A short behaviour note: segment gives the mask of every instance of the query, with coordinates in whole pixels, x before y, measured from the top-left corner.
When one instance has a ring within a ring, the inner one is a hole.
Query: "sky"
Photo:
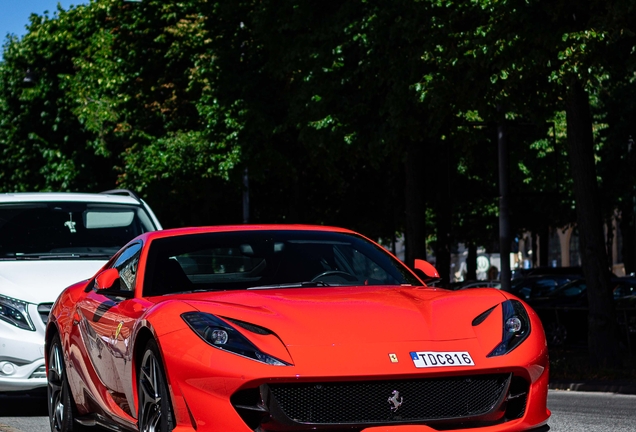
[[[84,4],[89,2],[89,0],[0,0],[1,7],[0,10],[0,38],[3,46],[6,39],[7,34],[11,33],[22,37],[26,32],[26,26],[29,21],[28,19],[32,12],[41,15],[48,10],[51,17],[57,9],[57,4],[60,3],[63,9],[67,9],[72,5]]]

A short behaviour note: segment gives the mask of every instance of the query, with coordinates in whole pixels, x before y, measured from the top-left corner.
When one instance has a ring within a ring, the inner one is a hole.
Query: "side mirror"
[[[98,275],[95,280],[95,285],[97,290],[106,290],[112,288],[119,279],[119,271],[115,268],[109,268]]]
[[[415,259],[414,264],[414,268],[421,271],[429,278],[435,279],[439,279],[440,277],[439,273],[433,265],[426,261],[421,259]]]
[[[426,261],[421,259],[415,259],[414,264],[414,272],[421,280],[427,284],[433,284],[440,281],[441,277],[435,267]]]

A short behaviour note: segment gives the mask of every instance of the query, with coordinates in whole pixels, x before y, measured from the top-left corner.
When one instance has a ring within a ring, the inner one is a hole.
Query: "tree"
[[[0,96],[3,122],[0,128],[3,155],[2,170],[5,190],[96,190],[111,189],[116,185],[133,189],[143,194],[158,197],[155,207],[167,226],[208,223],[226,223],[232,220],[230,212],[240,213],[228,195],[240,196],[240,191],[232,186],[229,173],[239,160],[240,150],[234,142],[225,139],[228,128],[210,130],[203,120],[211,108],[201,100],[203,84],[193,77],[194,62],[204,49],[207,36],[201,29],[203,17],[196,1],[171,4],[155,1],[133,4],[109,0],[99,0],[67,11],[59,9],[53,18],[33,16],[28,34],[22,39],[11,38],[5,46],[4,60],[0,66]],[[33,86],[25,87],[23,78],[27,68],[33,78]],[[214,202],[228,201],[221,211]],[[197,211],[176,211],[194,206]],[[167,193],[172,200],[162,199]],[[200,188],[190,187],[195,182]]]
[[[486,100],[476,109],[488,118],[492,118],[492,102],[505,106],[507,113],[544,122],[551,111],[566,110],[569,152],[577,210],[578,225],[581,236],[581,251],[588,287],[588,295],[591,307],[589,341],[591,363],[596,366],[615,366],[618,361],[618,348],[614,330],[615,322],[609,282],[609,268],[602,233],[603,228],[594,161],[593,129],[587,90],[599,88],[597,84],[607,78],[608,68],[604,68],[604,60],[625,57],[631,46],[623,41],[625,35],[630,34],[625,17],[632,13],[631,6],[625,2],[564,2],[523,1],[497,2],[486,0],[465,5],[450,5],[448,14],[457,28],[452,34],[443,57],[450,66],[460,65],[470,72],[468,79],[482,98],[468,97],[471,101]],[[557,103],[559,99],[566,101],[562,106]],[[489,77],[492,85],[482,78]]]

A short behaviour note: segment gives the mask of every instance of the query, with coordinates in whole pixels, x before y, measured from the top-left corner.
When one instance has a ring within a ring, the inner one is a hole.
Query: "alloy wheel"
[[[139,391],[139,426],[140,432],[166,432],[172,429],[172,418],[170,405],[164,375],[163,368],[159,359],[158,350],[153,340],[148,345],[142,360],[139,372],[138,393]]]
[[[65,432],[69,430],[69,409],[70,411],[68,392],[64,367],[60,342],[57,336],[53,341],[49,354],[49,361],[47,375],[48,380],[47,389],[49,418],[52,431],[61,432]]]

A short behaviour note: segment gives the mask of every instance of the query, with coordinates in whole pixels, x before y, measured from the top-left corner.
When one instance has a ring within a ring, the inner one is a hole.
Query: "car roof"
[[[102,193],[83,193],[61,192],[27,192],[23,193],[6,193],[0,194],[0,204],[5,203],[18,203],[41,202],[80,202],[103,203],[125,204],[140,205],[140,200],[129,195]]]
[[[353,231],[347,229],[335,227],[318,225],[273,224],[263,224],[255,225],[246,224],[244,225],[225,225],[213,226],[191,227],[168,229],[146,233],[141,236],[148,240],[186,235],[221,232],[235,232],[240,231],[244,232],[255,231],[272,231],[276,230],[293,231],[313,231],[332,232],[361,235]]]

